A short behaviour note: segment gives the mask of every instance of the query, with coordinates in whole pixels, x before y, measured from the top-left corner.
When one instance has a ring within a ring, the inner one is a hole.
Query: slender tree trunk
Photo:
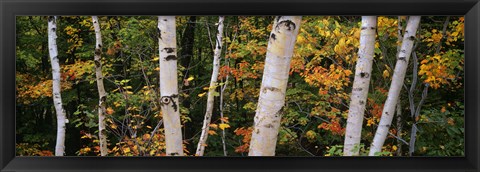
[[[99,21],[97,16],[92,16],[93,25],[94,27],[96,40],[95,49],[94,59],[95,63],[96,78],[99,97],[98,116],[99,120],[98,124],[99,128],[99,134],[100,150],[101,156],[105,156],[108,154],[107,141],[107,137],[105,123],[105,119],[106,109],[105,105],[106,99],[106,94],[103,81],[102,66],[101,58],[102,52],[102,46],[103,46],[100,27]]]
[[[360,46],[358,54],[358,58],[355,71],[355,76],[352,91],[346,130],[344,146],[344,156],[355,156],[359,155],[359,150],[362,127],[369,86],[371,75],[376,33],[377,21],[377,16],[362,16],[362,21],[360,37]]]
[[[66,123],[68,123],[65,112],[63,108],[61,94],[61,84],[60,82],[61,78],[60,71],[60,67],[58,59],[58,53],[56,41],[57,37],[56,32],[57,27],[56,20],[57,16],[48,16],[48,39],[49,53],[52,69],[52,86],[53,100],[56,112],[57,122],[57,134],[55,152],[55,156],[63,156],[65,151],[65,141]]]
[[[274,156],[278,133],[279,131],[281,119],[281,111],[285,103],[285,95],[288,79],[288,74],[290,67],[291,58],[293,54],[294,47],[300,26],[302,17],[300,16],[280,16],[275,19],[268,44],[264,70],[256,114],[254,118],[254,128],[250,144],[249,152],[249,156]]]
[[[220,62],[220,58],[222,47],[223,26],[224,16],[220,16],[219,19],[218,25],[218,29],[216,41],[216,45],[214,48],[214,53],[213,68],[207,100],[207,107],[205,115],[203,124],[202,131],[198,144],[196,152],[196,156],[203,156],[205,148],[208,135],[209,127],[211,120],[214,103],[214,95],[216,88],[218,84],[217,81],[219,72]]]
[[[400,92],[403,85],[407,67],[408,67],[408,63],[412,50],[416,34],[416,32],[420,22],[420,16],[411,16],[408,21],[405,33],[403,38],[402,45],[400,52],[398,55],[391,84],[386,102],[385,102],[383,111],[381,119],[379,124],[372,144],[370,149],[369,156],[375,156],[375,153],[380,152],[389,131],[389,129],[393,119],[395,107],[397,103]]]
[[[166,147],[166,152],[167,156],[183,156],[183,144],[181,128],[178,98],[177,66],[176,45],[176,33],[175,16],[159,16],[158,19],[159,45],[160,80],[161,106],[163,117]]]

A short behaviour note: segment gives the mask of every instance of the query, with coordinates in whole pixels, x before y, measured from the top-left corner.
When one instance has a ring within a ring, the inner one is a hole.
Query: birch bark
[[[362,16],[362,20],[360,38],[360,46],[358,54],[358,58],[355,70],[355,74],[352,91],[346,130],[344,145],[344,156],[355,156],[359,155],[359,150],[362,127],[365,109],[368,93],[371,76],[372,66],[374,51],[377,22],[377,16]]]
[[[410,16],[407,24],[405,33],[403,39],[401,49],[398,55],[391,84],[385,104],[382,112],[382,116],[372,143],[370,149],[369,156],[375,156],[376,152],[381,152],[381,149],[384,143],[394,116],[394,112],[398,99],[400,92],[404,82],[405,75],[415,38],[417,29],[420,22],[421,16]]]
[[[290,67],[291,58],[293,54],[294,47],[300,26],[302,17],[300,16],[280,16],[275,19],[268,44],[264,70],[256,114],[254,118],[254,128],[250,144],[249,152],[249,156],[274,156],[278,132],[279,132],[281,117],[281,111],[285,103],[285,94],[287,86],[288,74]]]
[[[60,67],[58,59],[58,54],[57,45],[56,41],[57,37],[56,33],[57,25],[56,21],[57,17],[55,16],[48,16],[48,41],[49,53],[52,69],[52,90],[54,106],[56,111],[57,123],[57,134],[55,150],[55,156],[64,156],[65,145],[64,143],[65,141],[66,123],[68,123],[65,112],[63,108],[61,94],[61,84],[60,82],[61,78],[60,71]]]
[[[160,78],[161,106],[163,117],[164,129],[165,133],[166,151],[167,156],[183,156],[183,142],[181,128],[178,97],[177,67],[176,40],[176,33],[175,16],[158,16],[158,28],[159,52]]]
[[[213,69],[208,93],[207,102],[207,106],[205,115],[203,123],[202,132],[198,143],[196,152],[196,156],[203,156],[206,145],[206,143],[208,136],[209,127],[211,120],[214,103],[214,95],[216,88],[218,84],[217,81],[219,72],[220,62],[220,58],[222,47],[222,40],[223,32],[224,24],[223,26],[224,16],[220,16],[219,19],[218,25],[218,29],[216,41],[216,44],[214,48],[214,52]]]
[[[100,150],[101,156],[105,156],[108,154],[107,141],[107,137],[105,123],[105,119],[106,109],[105,105],[106,99],[106,92],[104,87],[102,69],[101,54],[102,56],[102,46],[103,46],[102,42],[101,31],[99,21],[97,16],[92,16],[92,19],[95,32],[95,36],[96,40],[94,58],[97,87],[99,96],[98,113],[99,138]]]

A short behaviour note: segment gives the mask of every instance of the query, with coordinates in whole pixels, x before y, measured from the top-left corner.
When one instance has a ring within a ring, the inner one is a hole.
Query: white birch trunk
[[[92,19],[95,32],[95,36],[96,40],[94,57],[96,77],[98,91],[99,97],[98,114],[99,122],[98,120],[99,138],[100,150],[101,156],[105,156],[108,154],[107,141],[107,137],[105,123],[105,118],[106,110],[105,106],[106,98],[106,92],[104,88],[102,69],[101,54],[102,56],[102,46],[103,46],[102,42],[100,26],[99,21],[97,16],[92,16]]]
[[[397,60],[395,67],[391,85],[389,90],[387,99],[382,112],[382,116],[372,143],[370,149],[369,156],[375,156],[375,153],[380,152],[387,136],[391,124],[393,119],[395,109],[401,89],[403,85],[407,67],[408,67],[408,63],[412,50],[416,34],[417,29],[419,25],[421,17],[419,16],[410,16],[407,24],[405,33],[403,39],[401,49],[398,55]]]
[[[177,69],[176,36],[175,16],[158,16],[158,26],[159,52],[160,60],[159,58],[160,72],[161,106],[163,117],[165,135],[166,151],[167,156],[183,156],[183,142],[181,128],[178,97]]]
[[[371,75],[376,33],[377,21],[377,16],[362,16],[362,20],[360,38],[360,45],[357,62],[355,70],[355,75],[353,84],[350,104],[345,136],[344,147],[344,156],[355,156],[359,155],[359,150],[362,127],[367,99]]]
[[[285,94],[287,86],[288,74],[290,67],[291,58],[293,54],[294,47],[300,26],[302,16],[280,16],[275,19],[268,44],[264,70],[256,114],[254,120],[254,128],[250,144],[249,152],[249,156],[274,156],[276,147],[277,137],[279,131],[281,119],[281,114],[280,112],[285,103]]]
[[[197,147],[196,154],[196,156],[203,156],[208,136],[209,127],[211,120],[214,103],[214,96],[215,90],[217,86],[217,80],[219,72],[220,57],[221,53],[222,46],[223,26],[224,16],[220,16],[219,19],[218,25],[218,29],[216,41],[216,44],[214,48],[214,52],[213,69],[211,77],[210,85],[208,93],[207,102],[207,106],[203,124],[202,131]]]
[[[65,112],[63,108],[61,94],[61,84],[60,82],[61,78],[60,71],[60,67],[58,59],[58,53],[56,41],[57,37],[56,32],[57,27],[56,22],[56,16],[48,16],[48,38],[49,54],[51,62],[52,70],[52,87],[53,101],[56,112],[57,122],[57,134],[55,150],[55,156],[64,156],[65,145],[64,144],[65,141],[66,123],[68,123]]]

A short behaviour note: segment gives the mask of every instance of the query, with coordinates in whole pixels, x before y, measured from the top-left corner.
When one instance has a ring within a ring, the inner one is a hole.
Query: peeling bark
[[[181,128],[178,98],[177,66],[176,49],[176,35],[175,16],[159,16],[158,19],[159,40],[159,54],[160,76],[161,108],[163,116],[164,129],[165,133],[166,151],[167,156],[183,156],[183,142]]]
[[[99,21],[97,16],[92,16],[93,26],[94,26],[96,42],[94,58],[95,64],[95,71],[96,75],[97,87],[99,95],[98,116],[99,120],[98,122],[100,151],[102,157],[108,154],[106,129],[105,120],[106,109],[105,105],[106,99],[106,92],[104,87],[102,69],[101,54],[102,56],[102,47],[103,43],[102,42],[101,31]]]
[[[359,155],[359,150],[354,148],[360,146],[360,141],[365,109],[370,81],[370,74],[372,69],[374,50],[377,22],[377,16],[362,16],[362,23],[360,37],[360,46],[358,54],[358,58],[355,70],[355,75],[349,108],[344,145],[344,156],[355,156]]]
[[[254,120],[254,131],[252,134],[249,151],[249,156],[274,156],[278,133],[280,126],[281,116],[280,112],[285,103],[285,94],[287,86],[288,76],[292,56],[301,21],[302,16],[279,16],[276,19],[268,44],[264,70],[258,103],[256,114]]]
[[[369,156],[375,156],[375,153],[380,152],[387,136],[390,126],[392,122],[395,109],[398,99],[401,90],[403,85],[407,67],[408,67],[408,63],[412,50],[417,29],[419,25],[421,17],[419,16],[410,16],[406,26],[406,30],[404,35],[400,52],[398,56],[394,71],[392,78],[392,82],[389,90],[387,99],[382,112],[382,116],[372,143],[370,149]]]
[[[216,41],[216,45],[214,51],[213,69],[211,77],[210,85],[208,93],[207,102],[207,107],[204,119],[202,128],[202,132],[198,143],[196,152],[196,156],[203,156],[208,136],[209,127],[211,120],[213,110],[214,102],[214,96],[215,90],[218,84],[217,81],[219,73],[220,61],[221,50],[223,45],[222,44],[223,29],[224,27],[223,23],[224,19],[224,16],[220,16],[219,19],[218,25],[218,29]]]
[[[64,156],[65,150],[65,141],[66,123],[68,123],[65,112],[63,108],[61,94],[61,80],[60,67],[58,59],[58,53],[56,39],[57,39],[56,30],[57,26],[56,22],[57,16],[48,16],[48,41],[49,53],[52,69],[52,87],[53,101],[56,112],[57,122],[57,134],[55,150],[55,156]]]

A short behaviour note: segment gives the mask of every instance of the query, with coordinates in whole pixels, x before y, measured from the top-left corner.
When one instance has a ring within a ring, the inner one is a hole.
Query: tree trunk
[[[214,53],[213,68],[207,100],[207,107],[205,115],[203,124],[202,131],[198,144],[196,152],[196,156],[203,156],[205,148],[208,135],[209,127],[211,120],[214,103],[214,95],[216,88],[218,84],[217,82],[219,71],[220,58],[222,47],[223,26],[224,16],[220,16],[219,19],[218,25],[218,29],[216,41],[216,45],[214,48]]]
[[[105,123],[105,119],[106,109],[105,105],[106,99],[106,94],[103,81],[102,66],[101,58],[102,52],[102,46],[103,46],[100,27],[99,21],[97,16],[92,16],[92,19],[95,32],[95,36],[96,40],[94,57],[95,65],[96,78],[99,97],[98,114],[99,122],[98,120],[99,132],[99,136],[100,150],[101,156],[105,156],[108,154],[107,141],[107,137]]]
[[[387,136],[391,124],[393,119],[395,107],[397,103],[400,92],[404,82],[405,75],[415,38],[417,29],[420,22],[420,16],[411,16],[408,21],[405,33],[404,35],[400,52],[398,55],[397,60],[395,67],[391,85],[389,90],[387,99],[384,106],[381,119],[379,124],[372,144],[370,149],[369,156],[375,156],[375,153],[380,152]]]
[[[294,47],[300,26],[302,17],[300,16],[280,16],[275,19],[268,44],[264,70],[256,114],[254,120],[254,128],[250,144],[249,152],[249,156],[274,156],[278,133],[279,131],[281,119],[281,111],[285,103],[285,93],[286,91],[291,59],[293,54]]]
[[[355,71],[355,77],[354,79],[348,116],[346,130],[344,146],[344,156],[355,156],[359,155],[359,150],[364,113],[368,95],[369,85],[371,77],[372,66],[376,33],[377,21],[377,16],[362,16],[362,21],[360,37],[360,46],[358,54],[358,58]]]
[[[176,45],[176,35],[175,16],[158,16],[159,48],[159,53],[160,77],[161,107],[163,116],[166,148],[166,152],[167,156],[183,156],[183,144],[181,128],[178,98],[177,66]]]
[[[52,82],[53,89],[52,87],[53,100],[56,112],[57,122],[57,134],[55,152],[55,156],[63,156],[65,151],[65,147],[64,143],[65,141],[66,123],[68,123],[65,112],[63,108],[61,94],[61,86],[60,82],[61,78],[60,71],[60,67],[58,59],[58,53],[56,41],[57,37],[56,32],[57,27],[56,22],[56,16],[48,16],[48,38],[49,54],[51,62],[52,70]]]

